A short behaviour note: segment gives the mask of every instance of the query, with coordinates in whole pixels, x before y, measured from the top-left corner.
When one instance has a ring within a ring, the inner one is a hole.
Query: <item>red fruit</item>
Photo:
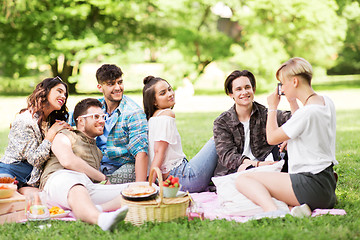
[[[174,186],[174,187],[178,188],[179,187],[179,183],[175,183]]]
[[[166,182],[163,182],[163,186],[168,187],[170,185]]]
[[[179,182],[179,178],[178,177],[174,177],[171,181],[172,184],[178,183]]]
[[[174,185],[171,185],[168,187],[173,188],[174,188]]]
[[[168,178],[168,180],[170,180],[171,181],[173,177],[171,174]]]

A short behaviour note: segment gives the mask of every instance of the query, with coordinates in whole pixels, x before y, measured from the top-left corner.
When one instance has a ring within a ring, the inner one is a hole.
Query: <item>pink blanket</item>
[[[236,215],[238,216],[232,215],[228,215],[222,214],[220,210],[219,212],[220,207],[217,200],[217,196],[216,193],[212,192],[204,192],[200,193],[192,193],[191,196],[193,200],[197,203],[201,203],[202,207],[204,211],[204,218],[212,220],[216,219],[220,219],[233,220],[237,222],[244,222],[248,221],[251,217],[247,217]],[[337,215],[344,215],[346,214],[345,210],[341,209],[315,209],[312,214],[312,218],[313,217],[326,214]],[[196,217],[199,215],[195,213],[190,213],[190,218],[192,217]]]
[[[201,203],[204,212],[203,217],[207,219],[213,220],[218,219],[233,220],[237,222],[244,222],[249,221],[250,217],[241,216],[237,215],[227,215],[223,214],[219,211],[220,207],[218,203],[216,193],[212,192],[203,192],[201,193],[192,193],[191,196],[193,200],[197,203]],[[326,214],[335,215],[344,215],[346,214],[345,210],[341,209],[315,209],[312,214],[312,218],[313,217]],[[76,220],[72,212],[66,217],[62,218],[54,218],[54,220],[72,221]],[[195,213],[190,213],[189,218],[199,217],[199,214]],[[26,222],[27,220],[25,219],[17,222]]]

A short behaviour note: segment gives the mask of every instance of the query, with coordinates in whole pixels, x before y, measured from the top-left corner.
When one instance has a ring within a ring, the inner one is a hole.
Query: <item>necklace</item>
[[[316,95],[316,93],[312,93],[312,94],[308,96],[304,103],[304,107],[307,103],[307,102],[311,97]]]

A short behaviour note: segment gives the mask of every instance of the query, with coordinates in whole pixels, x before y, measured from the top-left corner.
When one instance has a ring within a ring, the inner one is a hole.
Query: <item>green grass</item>
[[[339,175],[338,187],[336,191],[338,198],[338,202],[335,207],[345,209],[348,215],[343,216],[335,216],[327,215],[318,217],[299,219],[288,216],[282,219],[265,219],[243,223],[238,223],[224,220],[206,221],[197,220],[189,221],[182,219],[167,223],[149,223],[137,228],[127,223],[121,223],[114,233],[104,232],[98,227],[78,221],[74,222],[50,221],[51,227],[43,229],[39,229],[39,225],[44,223],[32,222],[21,224],[8,224],[0,225],[0,239],[94,239],[162,239],[166,240],[175,239],[305,239],[360,239],[360,181],[359,177],[360,173],[360,110],[342,110],[337,112],[337,158],[340,163],[335,168]],[[182,138],[183,148],[190,160],[212,135],[212,128],[213,120],[219,115],[218,111],[209,113],[177,113],[177,125]],[[3,142],[7,135],[8,129],[1,130],[1,146],[4,146]],[[4,154],[1,148],[0,155]]]

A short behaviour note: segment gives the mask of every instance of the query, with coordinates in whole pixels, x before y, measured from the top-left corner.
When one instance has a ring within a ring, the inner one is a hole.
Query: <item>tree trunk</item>
[[[69,81],[69,77],[73,75],[73,68],[74,68],[71,64],[71,60],[70,60],[65,57],[64,62],[62,65],[62,70],[61,68],[59,72],[59,63],[57,59],[51,62],[51,70],[54,77],[57,76],[58,76],[68,85],[69,93],[77,93],[76,88],[76,86],[77,82],[71,83]]]

